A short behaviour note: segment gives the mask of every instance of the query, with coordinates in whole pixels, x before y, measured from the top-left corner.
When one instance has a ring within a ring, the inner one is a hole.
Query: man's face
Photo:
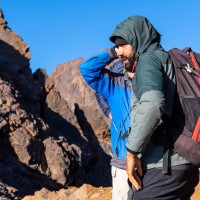
[[[125,44],[127,45],[120,45],[115,47],[115,51],[116,51],[118,57],[119,57],[123,60],[125,67],[126,70],[130,72],[132,72],[132,70],[134,63],[135,59],[135,55],[133,49],[130,44]]]

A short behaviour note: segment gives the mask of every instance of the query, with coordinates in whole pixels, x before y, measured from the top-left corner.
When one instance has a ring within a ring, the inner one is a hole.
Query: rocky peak
[[[110,170],[109,163],[110,157],[109,128],[109,122],[104,116],[98,107],[93,95],[94,91],[87,86],[81,76],[79,70],[79,66],[82,61],[81,58],[69,62],[62,65],[58,65],[52,74],[48,76],[45,69],[39,69],[33,74],[29,63],[31,56],[29,47],[17,33],[13,32],[8,26],[0,9],[0,114],[0,196],[4,198],[17,199],[21,199],[27,195],[31,195],[43,188],[50,190],[57,190],[71,186],[81,185],[85,183],[89,183],[97,186],[104,185],[110,185]]]

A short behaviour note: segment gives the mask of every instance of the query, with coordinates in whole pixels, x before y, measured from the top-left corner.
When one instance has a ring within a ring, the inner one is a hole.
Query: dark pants
[[[136,191],[134,187],[130,185],[130,189],[128,195],[128,200],[189,200],[194,191],[194,189],[198,183],[199,181],[199,172],[198,168],[186,165],[182,165],[184,166],[178,166],[171,169],[171,173],[167,175],[166,175],[162,173],[162,169],[151,169],[144,172],[144,176],[142,178],[143,185],[143,189],[139,191]]]

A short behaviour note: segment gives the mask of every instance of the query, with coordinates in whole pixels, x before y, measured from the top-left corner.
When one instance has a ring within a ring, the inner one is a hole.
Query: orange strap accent
[[[198,63],[193,52],[191,50],[190,52],[190,56],[193,64],[195,68],[195,69],[200,70],[199,64]],[[200,76],[198,76],[198,80],[200,84]]]
[[[132,73],[135,73],[137,64],[137,60],[135,59],[132,69]]]
[[[196,141],[200,142],[200,115],[199,117],[196,124],[192,137],[193,140],[198,140]]]

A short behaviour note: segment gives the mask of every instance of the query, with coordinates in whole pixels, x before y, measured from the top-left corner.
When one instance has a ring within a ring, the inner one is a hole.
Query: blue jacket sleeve
[[[105,66],[109,63],[110,63],[111,59],[109,55],[107,50],[106,50],[84,61],[80,66],[80,71],[83,77],[89,86],[102,95],[103,95],[104,98],[108,99],[113,91],[112,91],[114,87],[113,85],[113,81],[109,74],[109,70],[104,70]]]

